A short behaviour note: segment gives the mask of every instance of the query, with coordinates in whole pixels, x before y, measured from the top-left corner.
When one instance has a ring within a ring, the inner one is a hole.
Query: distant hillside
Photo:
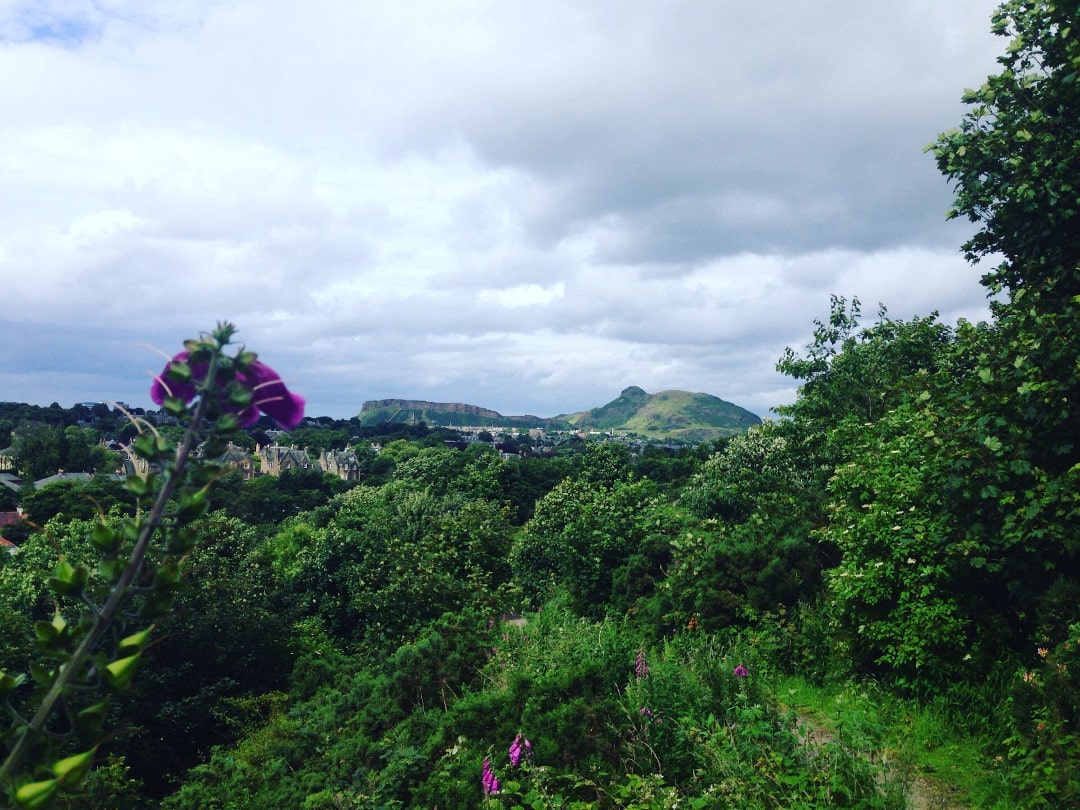
[[[739,433],[761,422],[760,418],[740,407],[708,394],[670,390],[651,395],[637,386],[625,388],[618,398],[603,406],[579,413],[546,418],[534,416],[507,416],[486,408],[460,403],[440,403],[402,399],[366,401],[358,417],[364,425],[387,423],[406,424],[422,421],[433,426],[470,426],[520,428],[541,427],[552,429],[573,428],[584,430],[632,432],[651,439],[672,438],[695,442],[710,440]]]
[[[362,425],[386,423],[407,424],[422,421],[429,425],[449,427],[456,426],[511,427],[520,428],[553,426],[554,420],[529,415],[521,416],[505,416],[495,411],[477,406],[459,403],[440,403],[401,399],[384,399],[364,402],[359,417]]]
[[[557,417],[581,429],[604,430],[623,430],[655,438],[676,438],[691,441],[703,441],[740,433],[762,422],[758,416],[738,406],[709,394],[670,390],[649,394],[639,387],[633,386],[627,388],[614,400],[606,405],[585,412]]]

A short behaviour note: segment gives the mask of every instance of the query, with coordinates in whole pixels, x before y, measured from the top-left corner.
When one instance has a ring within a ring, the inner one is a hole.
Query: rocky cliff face
[[[473,405],[458,403],[437,403],[433,402],[401,399],[383,399],[363,402],[362,411],[429,411],[450,413],[487,418],[502,418],[501,414],[492,410]]]

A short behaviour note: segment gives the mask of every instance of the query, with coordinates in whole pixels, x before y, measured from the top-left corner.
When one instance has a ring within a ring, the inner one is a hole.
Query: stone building
[[[260,460],[260,473],[277,477],[283,473],[292,470],[310,470],[313,466],[306,450],[301,450],[294,447],[285,447],[273,445],[265,447],[257,447],[256,452]]]
[[[226,451],[219,460],[221,463],[239,470],[241,472],[243,480],[251,480],[254,476],[255,472],[254,467],[254,461],[250,453],[229,441]]]
[[[360,479],[360,463],[354,451],[349,449],[342,451],[326,450],[321,453],[319,459],[319,465],[323,472],[334,475],[345,481],[355,481]]]

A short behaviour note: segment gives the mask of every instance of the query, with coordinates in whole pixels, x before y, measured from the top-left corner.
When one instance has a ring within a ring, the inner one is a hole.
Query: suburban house
[[[243,480],[250,480],[255,476],[254,462],[253,457],[247,451],[229,441],[226,451],[219,460],[224,465],[233,467],[241,472]]]
[[[0,486],[4,486],[13,491],[17,492],[23,487],[23,481],[16,475],[12,472],[4,471],[0,473]]]
[[[265,447],[257,447],[256,452],[260,460],[260,473],[277,477],[283,473],[292,470],[310,470],[313,466],[306,450],[300,450],[295,447],[285,447],[273,445]]]
[[[345,481],[355,481],[360,479],[360,463],[355,453],[351,450],[338,451],[326,450],[321,453],[318,462],[324,473],[332,474]]]
[[[5,527],[14,525],[23,520],[24,516],[21,510],[13,512],[5,511],[0,511],[0,532],[2,532]],[[12,554],[18,553],[18,546],[5,538],[0,534],[0,547]]]

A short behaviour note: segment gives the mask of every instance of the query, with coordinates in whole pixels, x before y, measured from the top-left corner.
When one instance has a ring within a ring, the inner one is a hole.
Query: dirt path
[[[905,796],[908,804],[908,810],[969,810],[969,806],[958,799],[959,789],[947,781],[908,771],[899,775],[906,786]],[[810,712],[796,708],[797,716],[796,725],[803,733],[808,744],[821,745],[835,739],[834,730],[822,722]]]

